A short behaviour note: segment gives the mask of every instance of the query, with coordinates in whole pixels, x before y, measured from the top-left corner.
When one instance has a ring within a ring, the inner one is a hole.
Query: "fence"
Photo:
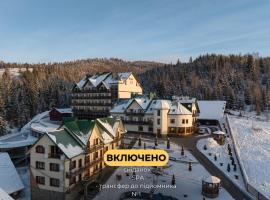
[[[240,157],[239,152],[237,148],[235,140],[230,124],[230,120],[228,115],[226,115],[226,119],[229,131],[230,134],[232,139],[234,151],[236,155],[236,158],[240,166],[240,170],[243,176],[244,183],[247,190],[247,191],[255,197],[256,197],[257,200],[270,200],[269,198],[268,198],[251,185],[250,185],[248,181],[248,177],[245,170]]]

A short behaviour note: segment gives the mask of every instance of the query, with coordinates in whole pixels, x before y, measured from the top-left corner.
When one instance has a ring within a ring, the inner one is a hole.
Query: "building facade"
[[[185,135],[192,134],[196,127],[196,120],[199,110],[197,104],[196,99],[192,99],[187,97],[175,97],[171,100],[151,99],[147,96],[141,96],[129,100],[123,101],[114,107],[111,111],[111,115],[116,117],[120,117],[124,123],[127,131],[132,132],[150,133],[163,136],[170,135]]]
[[[139,83],[131,72],[126,72],[124,73],[119,73],[115,75],[112,73],[106,73],[98,74],[91,76],[87,76],[74,86],[72,93],[72,98],[71,103],[73,111],[75,116],[81,119],[92,119],[104,117],[109,115],[110,110],[119,99],[126,99],[131,98],[133,94],[142,94],[142,88]]]
[[[84,185],[97,180],[102,174],[102,171],[105,167],[103,156],[108,149],[120,148],[125,131],[122,121],[116,118],[110,117],[108,118],[102,118],[91,121],[85,120],[71,120],[71,119],[64,121],[63,126],[57,130],[53,132],[46,133],[34,144],[30,150],[30,172],[31,196],[33,200],[61,199],[79,199],[80,191],[84,191]]]

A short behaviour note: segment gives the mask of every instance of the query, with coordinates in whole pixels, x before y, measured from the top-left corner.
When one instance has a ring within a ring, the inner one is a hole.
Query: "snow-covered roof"
[[[222,131],[218,130],[218,131],[213,132],[213,134],[220,135],[224,135],[226,134]]]
[[[95,122],[94,121],[84,120],[75,120],[71,121],[66,121],[64,122],[64,126],[61,128],[65,128],[67,129],[72,133],[85,145],[87,145],[87,143],[90,137],[95,124]]]
[[[10,196],[1,188],[0,189],[0,200],[15,200]]]
[[[32,123],[30,125],[31,130],[37,132],[42,133],[51,132],[56,130],[61,126],[61,122],[55,121],[51,121],[49,117],[49,113],[50,112],[46,111],[46,115],[42,115],[43,117],[32,121]]]
[[[195,103],[196,102],[196,98],[194,98],[187,96],[173,96],[172,99],[177,101],[181,103]]]
[[[199,105],[200,113],[198,119],[216,120],[219,120],[223,118],[226,105],[226,101],[212,101],[208,100],[210,101],[198,101],[198,107]]]
[[[49,136],[49,137],[61,150],[68,158],[72,158],[79,155],[84,153],[84,149],[83,148],[78,141],[74,139],[68,131],[64,129],[63,129],[52,132],[46,134]]]
[[[22,182],[20,178],[18,173],[17,173],[16,169],[9,156],[8,153],[0,153],[0,188],[2,188],[6,193],[11,194],[18,191],[22,190],[24,187]]]
[[[118,73],[118,78],[119,76],[120,80],[125,80],[133,73],[131,72],[121,72],[123,73]]]
[[[152,100],[147,97],[141,96],[143,97],[136,97],[135,100],[141,107],[141,108],[145,110],[147,108],[151,101]]]
[[[72,113],[72,109],[70,108],[54,108],[60,113]]]
[[[105,118],[100,118],[95,121],[98,123],[96,123],[101,133],[104,140],[103,142],[106,144],[107,143],[111,142],[117,135],[118,130],[120,127],[119,128],[120,122],[120,120],[114,117],[109,117]],[[124,132],[126,131],[124,130],[120,130]]]
[[[151,100],[149,97],[145,96],[141,96],[128,100],[119,102],[110,112],[113,113],[125,113],[126,109],[130,106],[132,102],[136,101],[141,107],[145,112],[147,114],[152,114],[154,109],[155,110],[157,109],[161,110],[165,109],[170,110],[169,113],[170,114],[175,114],[190,115],[193,113],[190,111],[178,101],[171,102],[170,100],[159,99],[155,100]]]
[[[106,88],[108,89],[112,86],[111,85],[118,83],[119,80],[124,81],[133,73],[131,72],[126,72],[118,73],[117,76],[112,76],[114,75],[110,72],[106,72],[108,73],[96,74],[90,77],[85,77],[80,81],[77,83],[76,84],[79,89],[82,89],[88,80],[89,81],[90,81],[94,87],[96,87],[100,84],[103,83]]]
[[[19,132],[20,133],[10,134],[5,136],[7,137],[0,137],[0,147],[1,149],[14,148],[22,147],[26,146],[30,146],[34,144],[37,140],[38,139],[34,137],[29,134],[23,134]]]
[[[203,181],[209,183],[217,184],[220,183],[220,179],[214,176],[208,176],[204,178],[203,177]]]
[[[110,71],[109,73],[97,74],[90,77],[89,80],[93,85],[94,86],[96,87],[97,86],[103,81],[110,75],[111,75]]]
[[[192,115],[192,113],[185,107],[180,103],[178,102],[174,103],[172,103],[171,110],[170,108],[169,114],[180,115]]]
[[[171,106],[170,107],[171,102],[168,100],[164,100],[158,99],[160,100],[153,100],[152,105],[151,103],[151,108],[154,109],[161,109],[159,110],[165,109],[169,110]]]
[[[76,84],[80,90],[83,86],[84,86],[87,81],[87,79],[85,78],[81,80]]]
[[[126,109],[130,104],[133,100],[134,99],[130,99],[126,100],[122,100],[115,106],[109,111],[112,113],[124,113]]]

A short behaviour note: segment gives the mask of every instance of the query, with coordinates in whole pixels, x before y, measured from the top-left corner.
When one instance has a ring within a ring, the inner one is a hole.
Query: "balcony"
[[[85,167],[88,168],[93,166],[103,161],[103,157],[99,157],[101,158],[97,158],[92,161],[91,161],[87,163],[85,163]]]
[[[113,97],[111,96],[92,96],[88,95],[90,96],[86,95],[88,96],[72,96],[72,100],[74,100],[79,99],[77,100],[84,99],[110,99]]]
[[[124,123],[127,124],[142,125],[153,125],[153,121],[149,120],[144,121],[142,120],[138,121],[134,120],[123,120]]]
[[[105,146],[103,144],[100,144],[96,145],[92,145],[89,147],[87,147],[87,153],[91,153],[99,150],[103,148]]]
[[[199,115],[199,113],[194,113],[193,112],[192,117],[198,117]]]
[[[142,116],[146,113],[145,112],[144,110],[135,110],[137,111],[133,110],[129,110],[125,112],[126,114],[127,115],[138,116]]]
[[[83,166],[75,170],[73,168],[70,172],[66,172],[66,178],[71,178],[80,174],[85,170],[85,166]]]
[[[48,158],[53,158],[60,159],[63,154],[55,153],[49,153],[48,156]]]
[[[90,93],[111,93],[111,91],[106,89],[100,89],[94,88],[92,89],[84,90],[74,91],[73,94]]]
[[[121,136],[114,139],[113,142],[117,142],[121,141],[124,137],[124,134],[121,135]]]
[[[88,102],[82,102],[76,103],[78,102],[72,102],[73,106],[104,106],[111,107],[112,105],[112,103],[102,103]]]

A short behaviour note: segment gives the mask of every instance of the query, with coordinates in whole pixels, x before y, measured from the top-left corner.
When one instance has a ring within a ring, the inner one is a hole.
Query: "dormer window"
[[[39,145],[37,146],[36,147],[36,153],[45,153],[45,148],[43,146]]]

